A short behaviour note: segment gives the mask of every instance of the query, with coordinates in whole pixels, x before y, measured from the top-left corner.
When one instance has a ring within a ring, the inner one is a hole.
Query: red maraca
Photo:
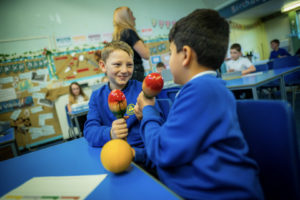
[[[159,94],[163,87],[164,83],[162,76],[158,73],[149,73],[145,78],[143,82],[142,89],[145,96],[145,97],[149,98],[153,98],[154,97],[158,94]]]
[[[126,98],[123,92],[117,89],[111,91],[108,97],[108,102],[109,108],[114,115],[115,115],[117,119],[122,118],[123,118],[125,113],[126,113],[127,103]]]

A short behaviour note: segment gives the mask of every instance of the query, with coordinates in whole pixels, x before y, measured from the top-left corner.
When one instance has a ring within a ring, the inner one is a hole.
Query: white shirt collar
[[[214,76],[218,76],[217,75],[216,71],[210,70],[208,71],[201,72],[197,74],[190,79],[191,80],[204,75],[209,74]]]

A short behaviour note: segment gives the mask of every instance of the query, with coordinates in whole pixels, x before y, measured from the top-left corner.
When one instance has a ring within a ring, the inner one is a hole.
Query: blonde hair
[[[77,103],[77,99],[73,93],[72,90],[72,85],[77,85],[79,87],[80,91],[80,96],[81,94],[86,102],[88,99],[88,98],[83,91],[80,85],[76,82],[72,82],[69,87],[69,94],[70,92],[69,99],[69,104],[71,105]]]
[[[101,54],[101,60],[105,63],[111,53],[116,50],[122,50],[126,52],[129,56],[133,57],[134,54],[132,48],[126,43],[122,41],[114,41],[110,43],[109,43],[102,49]]]
[[[120,40],[120,38],[121,34],[124,29],[131,29],[135,31],[136,31],[135,27],[134,22],[130,17],[130,14],[131,10],[127,7],[123,6],[125,7],[120,7],[115,9],[113,19],[113,24],[114,28],[113,35],[113,40]]]

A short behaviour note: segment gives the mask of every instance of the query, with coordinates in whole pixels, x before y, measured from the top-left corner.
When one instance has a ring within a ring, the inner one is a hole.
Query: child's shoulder
[[[195,78],[187,83],[183,88],[185,88],[185,90],[189,91],[195,94],[199,93],[203,93],[210,94],[218,93],[221,91],[226,90],[225,81],[212,75],[207,74]]]
[[[96,90],[92,92],[92,96],[101,96],[105,94],[110,92],[108,85],[109,84],[106,84],[102,86]]]

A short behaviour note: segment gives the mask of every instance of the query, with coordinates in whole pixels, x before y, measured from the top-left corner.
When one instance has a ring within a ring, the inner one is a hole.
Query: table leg
[[[79,137],[83,136],[82,135],[82,134],[78,120],[77,116],[76,118],[75,116],[75,122],[76,126],[78,129],[79,133]]]
[[[254,100],[258,100],[257,88],[255,87],[250,88],[252,89],[253,98]]]
[[[280,84],[281,98],[283,100],[287,100],[286,90],[285,85],[284,76],[282,76],[284,75],[280,76]]]
[[[12,144],[11,142],[11,147],[14,157],[18,156],[18,154],[17,147],[15,142],[13,142]]]

